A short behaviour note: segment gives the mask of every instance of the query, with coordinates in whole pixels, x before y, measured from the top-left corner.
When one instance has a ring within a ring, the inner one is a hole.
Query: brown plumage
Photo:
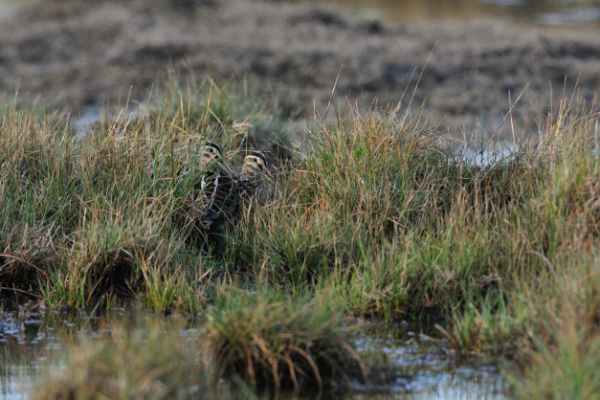
[[[200,191],[201,207],[201,211],[199,221],[202,228],[207,231],[220,233],[224,231],[227,224],[237,222],[239,211],[239,196],[237,184],[233,178],[228,172],[223,162],[223,152],[221,146],[213,142],[208,142],[203,150],[200,161],[200,167],[205,170],[200,182],[200,187],[195,189]]]

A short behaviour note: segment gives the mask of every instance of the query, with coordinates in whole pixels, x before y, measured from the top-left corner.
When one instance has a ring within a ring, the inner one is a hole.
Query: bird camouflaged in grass
[[[266,188],[266,180],[270,175],[268,162],[266,157],[261,151],[253,151],[245,157],[238,180],[240,185],[240,197],[243,199],[248,200],[253,197],[262,201],[266,200],[267,191]]]
[[[202,228],[207,231],[215,233],[222,233],[228,223],[233,223],[237,222],[239,211],[239,196],[237,184],[223,163],[223,151],[221,146],[214,142],[207,142],[201,156],[199,165],[204,171],[200,181],[201,205],[201,209],[199,221]]]

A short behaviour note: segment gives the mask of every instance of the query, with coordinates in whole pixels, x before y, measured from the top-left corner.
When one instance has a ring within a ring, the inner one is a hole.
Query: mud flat
[[[402,99],[407,106],[413,96],[414,86],[425,66],[412,102],[413,109],[426,101],[426,108],[451,129],[475,127],[483,120],[488,128],[496,127],[512,102],[525,90],[514,111],[514,118],[524,120],[541,116],[552,100],[564,93],[569,96],[576,85],[584,98],[591,100],[600,87],[600,33],[546,30],[488,20],[405,24],[391,28],[377,22],[360,22],[343,9],[302,3],[247,0],[171,0],[118,2],[114,1],[49,0],[43,2],[27,1],[12,18],[0,21],[0,90],[11,97],[18,90],[21,97],[36,96],[58,106],[69,105],[76,113],[88,106],[123,103],[128,99],[143,100],[151,88],[155,90],[170,65],[184,77],[191,72],[197,77],[211,77],[238,82],[245,78],[249,85],[281,106],[311,115],[315,104],[318,110],[324,110],[337,77],[336,96],[368,107],[376,96],[380,105]]]

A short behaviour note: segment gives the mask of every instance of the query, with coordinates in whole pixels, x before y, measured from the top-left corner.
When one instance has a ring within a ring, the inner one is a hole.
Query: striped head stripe
[[[251,151],[249,155],[250,156],[255,156],[261,158],[266,169],[267,167],[268,169],[268,162],[266,157],[262,152],[258,151]]]
[[[221,146],[218,143],[209,141],[210,142],[206,142],[205,147],[210,147],[216,149],[218,152],[219,156],[221,156],[223,155],[223,151]]]

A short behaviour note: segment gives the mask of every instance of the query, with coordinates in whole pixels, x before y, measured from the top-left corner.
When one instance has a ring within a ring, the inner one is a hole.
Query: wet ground
[[[0,19],[0,89],[11,99],[18,90],[20,99],[36,96],[60,108],[66,104],[77,114],[89,107],[145,99],[151,89],[155,94],[170,65],[184,80],[190,76],[246,82],[251,91],[286,109],[302,109],[305,115],[312,115],[314,108],[323,113],[337,78],[336,95],[340,104],[357,102],[363,110],[376,99],[379,105],[402,101],[402,107],[416,109],[423,103],[433,122],[455,130],[494,130],[520,94],[524,92],[513,111],[516,120],[531,121],[532,116],[541,120],[550,102],[578,87],[581,95],[590,101],[600,88],[600,30],[574,31],[550,29],[500,18],[490,19],[401,21],[391,25],[376,18],[357,18],[357,9],[348,9],[329,2],[236,0],[171,0],[141,1],[27,0],[11,17]]]
[[[388,370],[385,374],[387,379],[380,382],[374,381],[364,385],[356,384],[350,399],[416,399],[420,400],[431,399],[492,399],[497,400],[509,398],[509,388],[501,373],[501,365],[495,362],[484,362],[478,359],[458,358],[448,349],[446,344],[434,330],[400,321],[395,323],[365,323],[360,334],[355,339],[356,349],[363,354],[369,352],[384,357]]]
[[[508,389],[497,364],[473,360],[458,359],[445,346],[443,341],[421,333],[422,328],[402,322],[387,325],[376,321],[359,321],[360,329],[354,329],[354,345],[361,355],[374,354],[385,363],[385,373],[367,383],[355,383],[352,391],[342,396],[344,400],[357,399],[505,399]],[[4,399],[19,399],[27,397],[36,379],[50,368],[58,368],[63,361],[66,348],[84,338],[96,339],[111,335],[115,327],[134,320],[137,329],[167,330],[169,325],[164,317],[143,313],[112,312],[101,317],[91,317],[85,313],[30,310],[22,308],[18,311],[0,313],[0,352],[3,361],[0,365],[0,397]],[[194,330],[187,330],[183,335]]]

